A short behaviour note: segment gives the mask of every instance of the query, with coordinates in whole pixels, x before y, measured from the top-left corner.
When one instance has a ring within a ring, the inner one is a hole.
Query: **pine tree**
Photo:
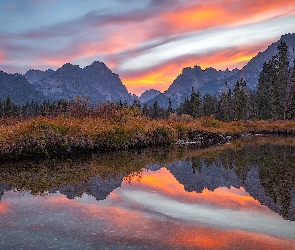
[[[171,113],[173,113],[172,103],[170,98],[169,97],[169,102],[166,112],[166,117],[169,117]]]
[[[4,104],[4,116],[8,117],[12,116],[13,112],[13,105],[9,96],[8,96],[5,101]]]
[[[132,106],[133,107],[137,108],[141,108],[141,104],[139,100],[138,99],[134,99]]]
[[[248,99],[246,87],[246,83],[243,78],[235,84],[234,89],[233,107],[234,115],[234,119],[240,120],[245,119],[243,120],[247,119],[247,109]]]
[[[295,119],[295,58],[294,61],[293,68],[291,69],[290,86],[290,119]]]
[[[215,106],[216,108],[215,100],[211,95],[207,93],[203,98],[203,115],[206,116],[213,115],[216,113]]]
[[[233,102],[232,91],[229,89],[228,91],[221,94],[220,99],[220,107],[219,114],[218,116],[220,120],[226,121],[228,122],[233,120]]]
[[[156,100],[152,106],[150,114],[151,118],[154,118],[155,119],[160,117],[160,107],[157,101]]]
[[[258,114],[257,99],[257,91],[252,90],[248,90],[248,104],[247,111],[248,109],[247,119],[248,119],[252,120],[258,118]]]
[[[147,102],[146,104],[145,102],[142,108],[142,114],[148,117],[149,115],[149,110]]]
[[[257,100],[258,118],[264,120],[271,119],[272,115],[271,108],[271,100],[270,95],[271,91],[271,87],[274,76],[273,74],[274,70],[274,69],[271,68],[273,64],[271,63],[265,63],[264,62],[262,71],[260,73],[258,81],[257,90]]]
[[[290,95],[289,82],[289,58],[288,47],[285,41],[281,41],[277,48],[278,48],[278,59],[277,76],[276,83],[278,87],[278,92],[279,104],[278,111],[279,119],[283,119],[286,120],[287,116],[287,112],[289,108],[288,104],[289,104]]]
[[[4,106],[1,100],[0,101],[0,118],[4,116]]]
[[[190,110],[189,114],[194,118],[199,118],[203,116],[202,107],[202,100],[201,96],[200,91],[197,91],[197,94],[194,90],[194,88],[192,88],[192,91],[190,101]]]
[[[185,98],[184,102],[181,104],[178,110],[178,114],[191,114],[190,100],[187,98]]]

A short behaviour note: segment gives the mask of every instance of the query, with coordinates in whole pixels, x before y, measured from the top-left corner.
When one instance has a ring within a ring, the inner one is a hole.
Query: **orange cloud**
[[[237,3],[235,0],[224,0],[223,1],[207,2],[202,2],[182,7],[172,12],[167,12],[162,14],[161,17],[163,23],[167,23],[174,32],[193,31],[225,25],[234,26],[234,25],[252,22],[257,22],[291,12],[295,12],[295,3],[291,0],[277,1],[273,0],[269,1],[263,0],[251,0]]]
[[[168,63],[145,71],[134,73],[134,75],[130,72],[124,73],[120,75],[123,83],[131,93],[140,94],[144,90],[153,88],[158,90],[162,92],[165,91],[176,77],[177,75],[181,73],[181,66],[178,67],[175,62],[176,61],[172,61]]]
[[[2,65],[11,72],[22,65],[22,61],[11,55],[18,53],[29,55],[25,57],[26,70],[28,70],[28,61],[31,67],[45,69],[49,67],[57,68],[68,62],[75,64],[86,63],[81,66],[89,65],[95,60],[102,61],[123,79],[124,83],[130,92],[140,94],[144,89],[154,88],[164,92],[184,67],[199,65],[203,68],[211,66],[218,69],[241,67],[260,50],[256,50],[260,45],[255,44],[250,52],[248,48],[228,49],[202,54],[189,55],[172,59],[175,62],[167,62],[156,67],[139,72],[133,71],[125,72],[117,70],[122,62],[127,61],[170,41],[180,39],[189,32],[201,31],[200,33],[205,34],[206,30],[212,32],[216,27],[220,30],[250,23],[255,23],[268,20],[275,17],[295,13],[295,5],[294,0],[284,0],[280,1],[272,0],[252,0],[240,2],[233,0],[221,0],[217,1],[190,1],[190,3],[173,3],[166,8],[164,1],[156,4],[152,1],[149,6],[129,13],[108,15],[94,12],[84,16],[80,19],[51,26],[41,30],[35,30],[17,35],[2,34],[3,40],[12,41],[28,41],[32,43],[27,46],[19,47],[9,42],[5,43],[5,54],[14,59],[9,61],[10,65]],[[51,37],[63,39],[65,46],[45,48],[49,51],[35,50],[35,45],[52,38]],[[3,52],[0,51],[0,62],[5,62]],[[11,63],[15,63],[16,67],[11,67]]]
[[[114,54],[122,52],[131,49],[135,48],[139,43],[144,41],[147,37],[140,31],[136,31],[140,28],[134,25],[130,25],[129,29],[132,29],[134,33],[137,33],[137,36],[126,36],[126,31],[119,27],[118,30],[112,31],[107,31],[105,27],[100,38],[97,40],[85,40],[77,41],[68,47],[61,51],[40,54],[36,56],[37,62],[33,62],[37,65],[48,65],[51,67],[61,67],[64,63],[68,62],[72,62],[74,64],[80,60],[84,60],[88,58],[96,58],[92,60],[99,60],[103,61],[111,68],[116,67],[119,61]],[[102,57],[105,60],[101,60]]]
[[[204,69],[208,67],[213,67],[217,69],[227,69],[242,68],[246,63],[260,52],[265,49],[270,42],[264,42],[262,43],[248,46],[223,49],[223,50],[213,52],[209,54],[189,55],[174,59],[163,64],[142,71],[124,72],[120,74],[123,83],[131,93],[140,94],[144,90],[153,88],[161,91],[162,92],[166,90],[180,73],[183,68],[198,65]]]

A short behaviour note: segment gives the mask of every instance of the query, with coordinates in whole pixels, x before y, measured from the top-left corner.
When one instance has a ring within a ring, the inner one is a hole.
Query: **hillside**
[[[167,107],[169,98],[171,99],[175,107],[180,105],[185,99],[185,98],[190,96],[192,87],[194,87],[195,91],[199,90],[202,95],[208,93],[214,96],[217,92],[222,93],[227,87],[232,88],[235,83],[242,78],[246,81],[248,88],[255,89],[257,85],[258,79],[264,63],[270,60],[277,52],[277,45],[283,40],[288,44],[291,65],[293,65],[294,60],[295,34],[293,34],[288,34],[284,35],[276,42],[272,44],[264,51],[259,53],[248,62],[241,70],[235,69],[231,71],[227,69],[223,71],[212,68],[207,68],[202,70],[200,66],[188,67],[183,69],[181,74],[176,78],[165,92],[148,101],[150,105],[157,101],[160,106]]]
[[[124,101],[130,101],[132,97],[128,92],[126,88],[122,83],[118,75],[113,73],[104,63],[96,61],[90,65],[83,68],[67,63],[55,71],[51,70],[44,71],[36,70],[30,70],[25,73],[26,79],[38,90],[48,97],[56,100],[63,99],[72,99],[79,94],[82,97],[89,96],[91,101],[95,103],[106,101],[112,101],[116,102],[121,100]]]
[[[45,100],[46,98],[43,94],[32,86],[23,75],[19,74],[9,74],[5,72],[1,71],[0,72],[0,100],[6,100],[8,96],[10,98],[12,102],[19,104],[25,104],[26,102],[30,102],[33,100],[40,102]]]

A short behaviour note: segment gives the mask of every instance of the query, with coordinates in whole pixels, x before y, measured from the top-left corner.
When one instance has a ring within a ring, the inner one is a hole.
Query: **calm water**
[[[295,249],[295,139],[290,137],[260,137],[246,139],[218,147],[203,150],[159,150],[139,152],[125,152],[113,154],[89,156],[79,160],[75,159],[48,160],[36,162],[32,161],[1,164],[0,184],[0,249]]]

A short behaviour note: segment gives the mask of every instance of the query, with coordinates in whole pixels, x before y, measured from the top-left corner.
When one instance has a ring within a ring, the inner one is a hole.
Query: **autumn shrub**
[[[187,137],[187,130],[185,126],[183,125],[185,124],[180,123],[178,124],[177,124],[175,128],[176,128],[178,134],[178,138],[181,139],[186,139]]]
[[[216,128],[220,128],[221,126],[221,122],[217,120],[212,116],[207,116],[200,118],[201,125],[205,128],[212,128],[210,127]]]

